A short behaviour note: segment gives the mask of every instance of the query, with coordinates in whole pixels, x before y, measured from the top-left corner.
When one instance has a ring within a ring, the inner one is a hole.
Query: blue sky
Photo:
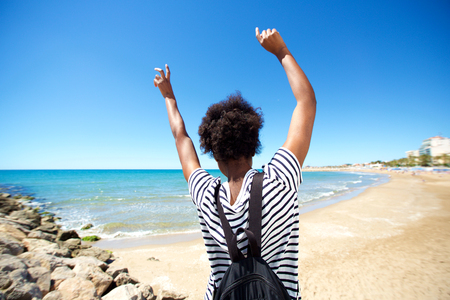
[[[179,107],[204,168],[216,168],[215,162],[206,155],[200,155],[197,128],[208,106],[239,89],[245,98],[264,112],[265,124],[261,134],[263,153],[254,158],[254,166],[258,167],[267,162],[285,140],[295,101],[282,68],[277,60],[259,45],[254,35],[255,26],[261,29],[276,28],[311,81],[317,97],[317,116],[310,149],[305,165],[319,166],[393,159],[404,157],[407,150],[418,149],[423,139],[440,134],[450,138],[450,1],[254,1],[0,1],[0,169],[119,169],[180,168],[167,118],[164,101],[157,88],[153,87],[154,68],[169,64],[172,72],[172,82]]]

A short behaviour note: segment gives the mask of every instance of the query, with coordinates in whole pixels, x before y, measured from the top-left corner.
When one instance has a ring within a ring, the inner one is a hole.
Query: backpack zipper
[[[257,274],[251,274],[249,275],[239,279],[240,280],[236,281],[224,290],[223,294],[221,295],[220,300],[222,300],[232,292],[230,291],[239,285],[246,283],[250,281],[259,280],[263,281],[266,284],[273,290],[277,293],[281,300],[282,298],[283,300],[283,296],[280,292],[271,282],[261,275]]]

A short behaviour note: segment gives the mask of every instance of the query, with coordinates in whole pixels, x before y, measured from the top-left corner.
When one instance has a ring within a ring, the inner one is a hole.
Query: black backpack
[[[231,227],[224,213],[219,197],[220,184],[216,187],[215,194],[215,199],[232,263],[224,275],[218,288],[215,289],[213,299],[218,300],[272,299],[279,299],[292,300],[283,284],[276,274],[272,271],[270,267],[261,257],[261,237],[262,187],[264,172],[256,174],[253,179],[249,207],[249,229],[240,228],[233,234]],[[246,259],[238,248],[236,236],[244,231],[248,239],[248,248]]]

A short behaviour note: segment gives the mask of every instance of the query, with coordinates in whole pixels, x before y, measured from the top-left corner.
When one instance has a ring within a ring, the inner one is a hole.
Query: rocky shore
[[[4,193],[0,195],[0,300],[73,300],[156,300],[185,299],[186,297],[171,291],[162,290],[157,296],[149,284],[142,283],[129,274],[127,267],[111,266],[114,258],[111,252],[83,243],[78,234],[75,230],[64,231],[55,222],[57,218],[51,214],[43,213],[26,205],[31,197],[14,196]]]

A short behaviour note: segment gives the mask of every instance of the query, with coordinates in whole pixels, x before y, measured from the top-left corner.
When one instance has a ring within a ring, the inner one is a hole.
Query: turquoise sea
[[[189,196],[188,187],[181,170],[0,170],[0,192],[7,192],[12,194],[33,195],[36,199],[29,204],[55,214],[62,219],[58,222],[66,229],[78,229],[91,222],[95,227],[85,232],[86,235],[95,234],[105,238],[120,238],[161,235],[165,234],[199,232],[196,209]],[[304,183],[300,186],[299,203],[301,207],[326,201],[333,197],[339,196],[387,181],[387,176],[378,174],[351,172],[303,172]],[[215,178],[222,174],[217,170],[208,170]]]

